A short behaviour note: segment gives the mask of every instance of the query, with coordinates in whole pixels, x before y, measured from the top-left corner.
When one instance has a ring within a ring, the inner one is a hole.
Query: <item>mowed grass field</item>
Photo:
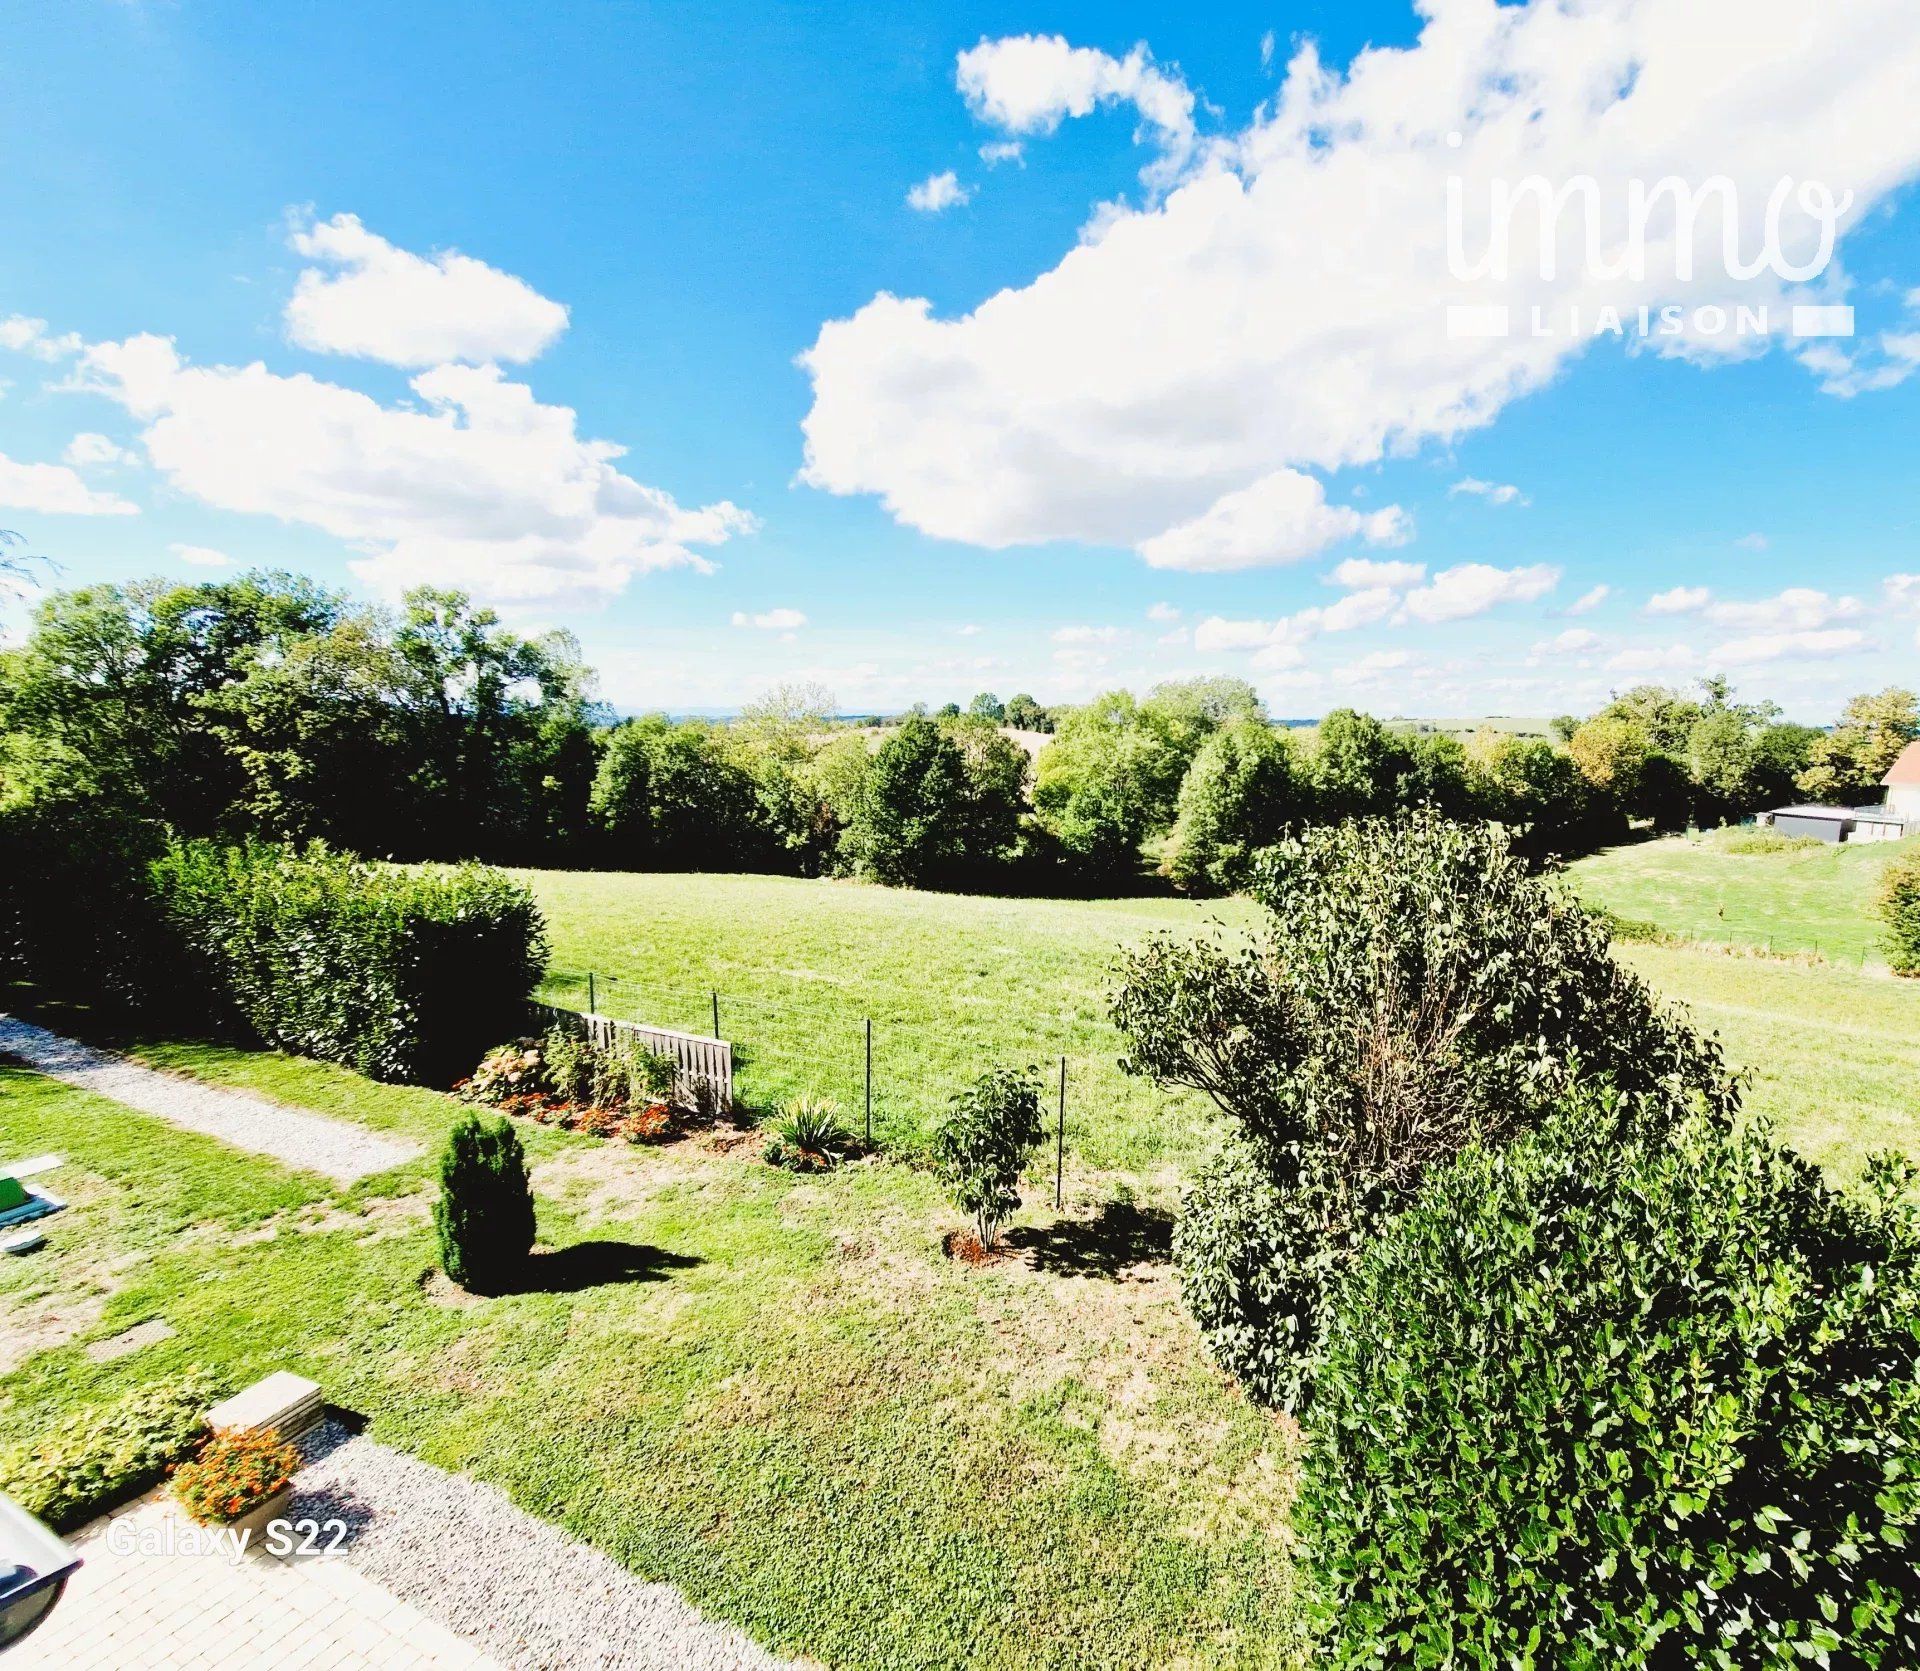
[[[1218,1118],[1199,1098],[1167,1096],[1118,1070],[1122,1041],[1105,1014],[1117,949],[1157,931],[1237,934],[1258,916],[1247,902],[1010,900],[918,893],[848,883],[732,875],[671,876],[528,872],[554,938],[553,1000],[584,1005],[586,969],[621,979],[598,989],[601,1010],[707,1029],[711,989],[722,991],[722,1031],[741,1042],[744,1084],[771,1096],[811,1087],[843,1095],[858,1109],[860,1017],[876,1013],[876,1081],[883,1089],[882,1136],[907,1143],[927,1129],[954,1083],[989,1062],[1069,1057],[1068,1180],[1116,1175],[1168,1205],[1192,1164],[1218,1136]],[[1623,944],[1620,955],[1724,1042],[1731,1062],[1752,1076],[1748,1103],[1812,1158],[1850,1175],[1874,1146],[1899,1146],[1920,1154],[1920,983],[1694,948]],[[1713,856],[1725,865],[1788,861],[1756,890],[1813,888],[1799,916],[1835,913],[1827,872],[1803,869],[1800,854]],[[1589,872],[1575,866],[1575,890],[1593,901]],[[1652,919],[1676,933],[1684,913]]]
[[[803,1092],[833,1096],[856,1125],[864,1118],[866,1021],[872,1018],[876,1135],[899,1148],[923,1139],[954,1090],[989,1066],[1032,1064],[1047,1081],[1049,1122],[1057,1115],[1058,1061],[1067,1058],[1069,1165],[1127,1174],[1139,1184],[1169,1191],[1217,1133],[1216,1115],[1197,1097],[1169,1096],[1119,1070],[1122,1041],[1106,1016],[1120,950],[1158,932],[1233,934],[1253,913],[1242,900],[1199,905],[1167,897],[1090,901],[997,898],[916,892],[848,882],[747,875],[614,874],[524,871],[548,919],[554,958],[544,994],[553,1002],[584,1009],[590,970],[600,1012],[705,1033],[712,1030],[713,993],[719,993],[720,1034],[735,1044],[740,1095],[763,1107]]]
[[[345,1190],[16,1068],[0,1067],[0,1154],[55,1152],[66,1161],[49,1179],[72,1205],[44,1223],[47,1249],[0,1263],[0,1434],[30,1443],[63,1415],[197,1365],[235,1386],[277,1369],[312,1375],[334,1402],[368,1416],[372,1437],[498,1485],[518,1502],[780,1650],[839,1667],[887,1667],[995,1667],[1300,1665],[1287,1527],[1294,1466],[1290,1426],[1250,1407],[1206,1361],[1164,1261],[1165,1220],[1102,1201],[1031,1202],[1018,1219],[1019,1256],[979,1270],[946,1259],[939,1236],[960,1223],[925,1172],[887,1159],[807,1179],[764,1165],[753,1143],[726,1131],[643,1149],[524,1125],[538,1207],[540,1246],[529,1291],[480,1300],[437,1277],[427,1159],[457,1107],[441,1093],[376,1085],[340,1070],[270,1054],[175,1044],[142,1049],[148,1060],[421,1141],[423,1157]],[[111,1362],[94,1362],[85,1346],[161,1318],[175,1335]]]
[[[1166,1259],[1172,1198],[1218,1132],[1216,1116],[1122,1075],[1104,1005],[1118,948],[1156,931],[1238,933],[1253,910],[1167,900],[1013,902],[745,876],[536,875],[556,949],[555,997],[584,996],[585,969],[617,977],[601,1007],[699,1026],[716,988],[754,1084],[809,1083],[846,1027],[873,1013],[894,1151],[826,1176],[800,1178],[763,1164],[753,1135],[724,1127],[653,1148],[608,1143],[522,1123],[539,1209],[538,1273],[525,1292],[477,1300],[437,1277],[428,1162],[459,1106],[450,1098],[267,1052],[156,1040],[134,1047],[152,1064],[418,1141],[421,1157],[345,1190],[0,1063],[0,1156],[55,1151],[67,1162],[50,1180],[71,1202],[32,1259],[0,1261],[0,1433],[30,1441],[64,1414],[197,1364],[236,1385],[280,1367],[311,1375],[381,1440],[478,1478],[781,1651],[851,1667],[977,1666],[1302,1666],[1309,1662],[1291,1553],[1294,1428],[1249,1406],[1206,1359]],[[1920,983],[1704,950],[1633,944],[1620,955],[1713,1030],[1752,1080],[1748,1105],[1843,1177],[1882,1144],[1920,1150]],[[1014,1223],[1016,1257],[979,1270],[946,1259],[940,1238],[961,1221],[908,1151],[964,1071],[1071,1048],[1066,1209],[1055,1212],[1047,1156]],[[85,1348],[158,1317],[173,1337],[100,1363]]]
[[[1885,962],[1873,905],[1885,867],[1897,857],[1920,851],[1920,836],[1898,843],[1817,845],[1770,852],[1738,852],[1735,831],[1673,837],[1612,848],[1574,863],[1568,873],[1580,897],[1621,917],[1647,921],[1674,935],[1780,951],[1813,952],[1833,962],[1858,966]]]

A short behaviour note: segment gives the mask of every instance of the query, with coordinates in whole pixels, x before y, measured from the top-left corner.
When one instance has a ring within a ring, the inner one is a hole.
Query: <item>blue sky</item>
[[[1542,713],[1588,705],[1638,678],[1718,670],[1816,720],[1850,691],[1920,675],[1914,458],[1920,359],[1911,180],[1920,167],[1920,29],[1892,0],[1669,0],[1589,6],[1577,27],[1542,5],[1188,7],[284,4],[204,0],[16,0],[4,25],[0,277],[0,516],[76,581],[280,563],[381,598],[422,577],[467,586],[524,626],[571,626],[621,706],[733,706],[780,677],[818,678],[852,708],[1028,689],[1048,701],[1203,670],[1253,677],[1279,712]],[[1731,174],[1746,207],[1783,173],[1855,192],[1831,265],[1803,286],[1653,277],[1632,299],[1850,303],[1850,339],[1666,342],[1607,335],[1583,347],[1561,310],[1625,292],[1521,282],[1498,299],[1544,312],[1540,340],[1461,350],[1444,332],[1439,178],[1510,176],[1522,161],[1552,177]]]

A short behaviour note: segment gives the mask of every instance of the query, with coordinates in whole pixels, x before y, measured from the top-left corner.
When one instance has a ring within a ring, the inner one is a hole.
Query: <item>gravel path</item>
[[[554,1671],[584,1667],[644,1671],[778,1671],[787,1666],[729,1627],[708,1621],[672,1587],[640,1581],[603,1555],[517,1507],[493,1487],[447,1472],[325,1422],[299,1441],[307,1462],[297,1477],[293,1516],[344,1519],[351,1529],[338,1557],[514,1671]]]
[[[245,1092],[208,1085],[158,1071],[94,1049],[11,1016],[0,1014],[0,1051],[18,1058],[38,1071],[188,1129],[346,1184],[411,1160],[419,1150],[340,1121],[288,1107]]]

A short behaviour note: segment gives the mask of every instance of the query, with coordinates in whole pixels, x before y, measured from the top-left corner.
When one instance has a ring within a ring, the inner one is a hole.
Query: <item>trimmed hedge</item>
[[[0,1490],[55,1529],[65,1533],[141,1493],[164,1478],[169,1468],[191,1452],[206,1435],[205,1413],[224,1391],[212,1377],[197,1372],[139,1389],[105,1409],[83,1412],[68,1418],[37,1444],[12,1446],[0,1454]]]
[[[1550,1667],[1810,1663],[1884,1667],[1920,1665],[1920,1381],[1920,1246],[1903,1163],[1876,1162],[1869,1193],[1845,1195],[1764,1132],[1698,1116],[1660,1136],[1622,1143],[1616,1118],[1567,1114],[1500,1151],[1468,1150],[1363,1250],[1338,1292],[1311,1404],[1301,1520],[1325,1588],[1323,1664]]]
[[[238,1017],[264,1042],[302,1055],[341,1063],[377,1079],[448,1084],[499,1040],[523,1030],[527,1002],[546,964],[545,926],[529,890],[500,871],[474,864],[401,866],[357,860],[316,845],[303,850],[260,844],[238,847],[176,841],[148,868],[162,929],[163,962],[149,977],[157,997],[188,992],[208,1022]]]

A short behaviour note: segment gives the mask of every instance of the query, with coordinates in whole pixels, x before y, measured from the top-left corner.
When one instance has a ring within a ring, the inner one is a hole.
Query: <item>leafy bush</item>
[[[525,1037],[489,1050],[471,1076],[455,1087],[462,1099],[496,1107],[516,1098],[543,1093],[553,1088],[558,1067],[550,1040]]]
[[[191,1452],[205,1434],[205,1413],[225,1390],[211,1377],[195,1371],[183,1377],[143,1387],[105,1409],[74,1414],[38,1443],[13,1445],[0,1454],[0,1490],[58,1531],[68,1531],[159,1483],[170,1466]]]
[[[1250,892],[1267,910],[1265,939],[1236,947],[1163,935],[1127,957],[1113,1015],[1128,1041],[1126,1070],[1205,1092],[1235,1121],[1247,1143],[1234,1165],[1201,1176],[1186,1203],[1196,1229],[1178,1239],[1187,1301],[1218,1359],[1264,1401],[1293,1403],[1308,1367],[1293,1356],[1319,1338],[1321,1297],[1331,1272],[1433,1167],[1473,1141],[1496,1141],[1540,1122],[1572,1086],[1598,1080],[1627,1093],[1634,1118],[1656,1118],[1687,1094],[1730,1108],[1738,1098],[1714,1043],[1697,1037],[1609,956],[1605,930],[1557,885],[1534,874],[1498,826],[1460,826],[1426,815],[1313,829],[1260,855]],[[1261,1165],[1273,1188],[1263,1226],[1238,1253],[1222,1239],[1249,1219],[1237,1169]],[[1249,1262],[1285,1257],[1255,1281]]]
[[[765,1148],[765,1156],[769,1163],[797,1171],[827,1170],[845,1157],[855,1141],[840,1121],[840,1105],[832,1099],[806,1095],[787,1105],[774,1127],[774,1135]]]
[[[953,1097],[945,1118],[932,1136],[931,1151],[937,1173],[961,1210],[972,1216],[981,1248],[993,1248],[1002,1224],[1019,1205],[1018,1184],[1022,1169],[1045,1135],[1040,1112],[1040,1086],[1031,1070],[1000,1068],[989,1071]]]
[[[1594,915],[1601,924],[1611,941],[1631,943],[1658,943],[1668,937],[1658,924],[1645,919],[1625,917],[1604,908],[1594,908]]]
[[[443,1267],[452,1280],[475,1292],[497,1292],[509,1286],[523,1268],[535,1235],[534,1209],[520,1137],[506,1118],[485,1118],[467,1111],[455,1121],[437,1165],[441,1192],[433,1208]]]
[[[267,1430],[236,1429],[217,1432],[205,1443],[197,1457],[180,1465],[173,1474],[173,1491],[195,1521],[205,1524],[231,1524],[265,1502],[289,1485],[300,1463],[297,1449]]]
[[[155,986],[201,1001],[203,1020],[236,1013],[263,1041],[296,1053],[345,1064],[374,1078],[444,1084],[520,1021],[548,954],[544,925],[528,888],[498,871],[475,865],[407,867],[364,862],[314,845],[304,850],[260,844],[233,848],[205,842],[176,842],[148,869],[167,936],[167,969]]]
[[[1884,938],[1891,966],[1898,975],[1920,975],[1920,850],[1907,854],[1890,864],[1883,875],[1878,902],[1879,912],[1886,926]]]
[[[1615,1118],[1585,1107],[1500,1150],[1472,1149],[1431,1179],[1415,1201],[1361,1253],[1340,1285],[1307,1422],[1309,1448],[1300,1518],[1325,1586],[1323,1664],[1525,1666],[1839,1664],[1894,1667],[1920,1664],[1920,1574],[1911,1544],[1920,1515],[1920,1250],[1913,1211],[1897,1201],[1911,1170],[1879,1161],[1869,1195],[1845,1196],[1764,1132],[1705,1114],[1623,1145]]]
[[[1807,851],[1824,848],[1827,844],[1814,837],[1787,835],[1770,826],[1742,826],[1728,828],[1715,834],[1712,841],[1721,851],[1736,855],[1760,855],[1784,852]]]

